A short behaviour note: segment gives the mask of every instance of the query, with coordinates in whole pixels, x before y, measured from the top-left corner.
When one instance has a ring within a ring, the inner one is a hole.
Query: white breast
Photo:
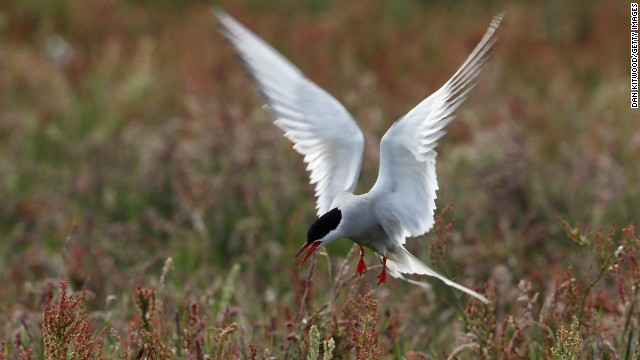
[[[395,248],[396,244],[391,239],[381,226],[376,216],[373,208],[374,204],[373,198],[369,194],[355,195],[345,192],[340,194],[333,202],[332,207],[338,207],[342,212],[343,217],[339,229],[342,236],[349,238],[357,244],[371,249],[382,255]]]

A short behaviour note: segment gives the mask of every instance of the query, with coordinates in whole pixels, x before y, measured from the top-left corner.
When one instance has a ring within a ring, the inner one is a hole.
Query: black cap
[[[309,229],[307,235],[307,242],[310,243],[321,239],[325,236],[331,231],[337,228],[342,218],[341,212],[338,208],[334,208],[328,212],[323,215],[314,222]]]

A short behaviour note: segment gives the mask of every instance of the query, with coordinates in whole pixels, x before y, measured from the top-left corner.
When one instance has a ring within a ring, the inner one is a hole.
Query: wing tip
[[[235,21],[228,13],[221,8],[217,6],[211,6],[210,9],[211,13],[217,18],[224,27],[228,27],[228,23],[234,23]]]
[[[488,29],[485,36],[487,36],[487,44],[484,45],[489,47],[489,48],[493,47],[493,46],[500,36],[501,31],[504,18],[505,18],[506,12],[503,10],[494,15],[492,19]]]
[[[214,15],[219,18],[226,16],[227,16],[227,13],[219,7],[217,6],[212,6],[211,5],[210,10],[213,14]]]
[[[497,27],[500,25],[505,16],[506,12],[505,10],[501,10],[493,16],[492,22],[491,25]]]

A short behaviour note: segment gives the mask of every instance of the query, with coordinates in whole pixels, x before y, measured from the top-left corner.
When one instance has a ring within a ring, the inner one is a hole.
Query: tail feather
[[[392,276],[422,287],[429,288],[431,285],[406,278],[401,274],[417,274],[431,276],[439,279],[450,286],[466,293],[485,303],[489,303],[488,299],[475,291],[461,285],[439,274],[430,268],[406,250],[403,246],[400,246],[392,252],[387,252],[387,269],[390,275]]]

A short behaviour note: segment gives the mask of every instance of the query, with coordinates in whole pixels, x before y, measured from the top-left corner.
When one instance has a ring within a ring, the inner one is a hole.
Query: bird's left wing
[[[214,13],[219,19],[223,27],[222,32],[230,42],[246,65],[268,103],[268,110],[279,118],[274,123],[283,130],[287,138],[295,144],[294,149],[303,155],[309,171],[311,183],[315,185],[318,215],[322,215],[328,211],[337,194],[343,191],[353,191],[359,174],[364,146],[363,135],[353,119],[344,107],[333,97],[304,76],[302,72],[269,45],[220,9],[213,9]]]
[[[494,18],[485,35],[460,68],[447,83],[392,125],[381,141],[379,177],[371,192],[376,198],[375,211],[385,231],[396,240],[404,243],[406,237],[422,235],[431,229],[434,223],[435,200],[438,187],[435,168],[437,140],[444,134],[443,128],[454,118],[454,111],[465,99],[475,84],[476,78],[486,61],[490,50],[497,39],[496,31],[504,14],[498,14]]]

